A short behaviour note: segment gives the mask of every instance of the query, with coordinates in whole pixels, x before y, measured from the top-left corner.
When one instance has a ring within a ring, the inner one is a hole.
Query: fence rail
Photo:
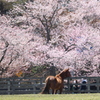
[[[40,93],[43,87],[44,87],[44,83],[43,79],[44,81],[43,77],[38,77],[40,78],[0,78],[0,94],[35,94]],[[100,93],[100,77],[70,77],[72,78],[67,78],[65,79],[63,92],[64,94],[69,93]],[[86,83],[82,83],[83,80],[86,80]]]
[[[43,78],[42,77],[40,78],[4,78],[0,79],[0,94],[26,94],[39,93],[40,92],[42,87],[43,87]]]

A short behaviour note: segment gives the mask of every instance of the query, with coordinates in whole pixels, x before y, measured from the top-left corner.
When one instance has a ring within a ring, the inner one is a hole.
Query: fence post
[[[96,81],[97,83],[97,91],[99,94],[99,86],[100,82],[99,84],[100,80],[99,81],[100,77],[98,77]]]
[[[8,96],[10,93],[10,83],[11,85],[10,80],[9,78],[7,82],[8,88]]]
[[[90,92],[90,78],[88,76],[87,81],[87,90],[89,94]]]
[[[40,80],[40,86],[42,83],[42,78],[38,79]]]
[[[12,84],[11,90],[12,88],[12,94],[14,94],[15,90],[15,79],[13,77],[12,81],[11,86]]]
[[[42,91],[43,83],[43,78],[41,78],[40,81],[40,88],[39,86],[40,90],[41,91]]]
[[[35,87],[35,83],[36,85],[35,81],[33,81],[34,85],[33,83],[33,94],[35,94],[36,88]]]
[[[67,78],[68,82],[68,93],[70,93],[70,78]]]

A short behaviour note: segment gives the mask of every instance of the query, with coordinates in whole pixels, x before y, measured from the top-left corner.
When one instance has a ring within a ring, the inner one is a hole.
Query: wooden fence
[[[39,93],[44,85],[43,82],[43,78],[41,77],[39,78],[4,78],[0,79],[0,94],[34,94]]]
[[[100,77],[72,77],[65,80],[67,80],[67,84],[65,81],[64,87],[64,91],[63,89],[64,92],[62,93],[100,93]]]
[[[3,94],[35,94],[40,93],[42,89],[44,86],[44,80],[41,76],[40,78],[0,78],[0,95]],[[100,77],[73,77],[65,79],[63,92],[64,94],[69,93],[100,93]],[[86,80],[86,83],[82,83],[83,80]],[[84,87],[82,90],[82,86]],[[73,82],[75,81],[76,83]]]

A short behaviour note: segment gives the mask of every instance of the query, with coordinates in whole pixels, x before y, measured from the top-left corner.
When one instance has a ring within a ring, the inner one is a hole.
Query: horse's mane
[[[69,67],[68,69],[64,69],[63,71],[56,75],[56,77],[61,77],[64,73],[65,72],[69,71]]]
[[[59,73],[59,75],[63,74],[65,72],[69,71],[69,67],[68,69],[64,69],[63,71]]]

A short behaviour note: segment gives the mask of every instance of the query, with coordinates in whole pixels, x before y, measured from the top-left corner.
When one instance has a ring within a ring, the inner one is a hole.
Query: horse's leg
[[[52,89],[52,94],[54,94],[54,89]]]
[[[59,95],[60,94],[62,93],[62,88],[61,87]]]
[[[57,90],[54,90],[54,94],[57,94]]]
[[[49,92],[49,88],[47,91],[48,94],[51,94]]]

